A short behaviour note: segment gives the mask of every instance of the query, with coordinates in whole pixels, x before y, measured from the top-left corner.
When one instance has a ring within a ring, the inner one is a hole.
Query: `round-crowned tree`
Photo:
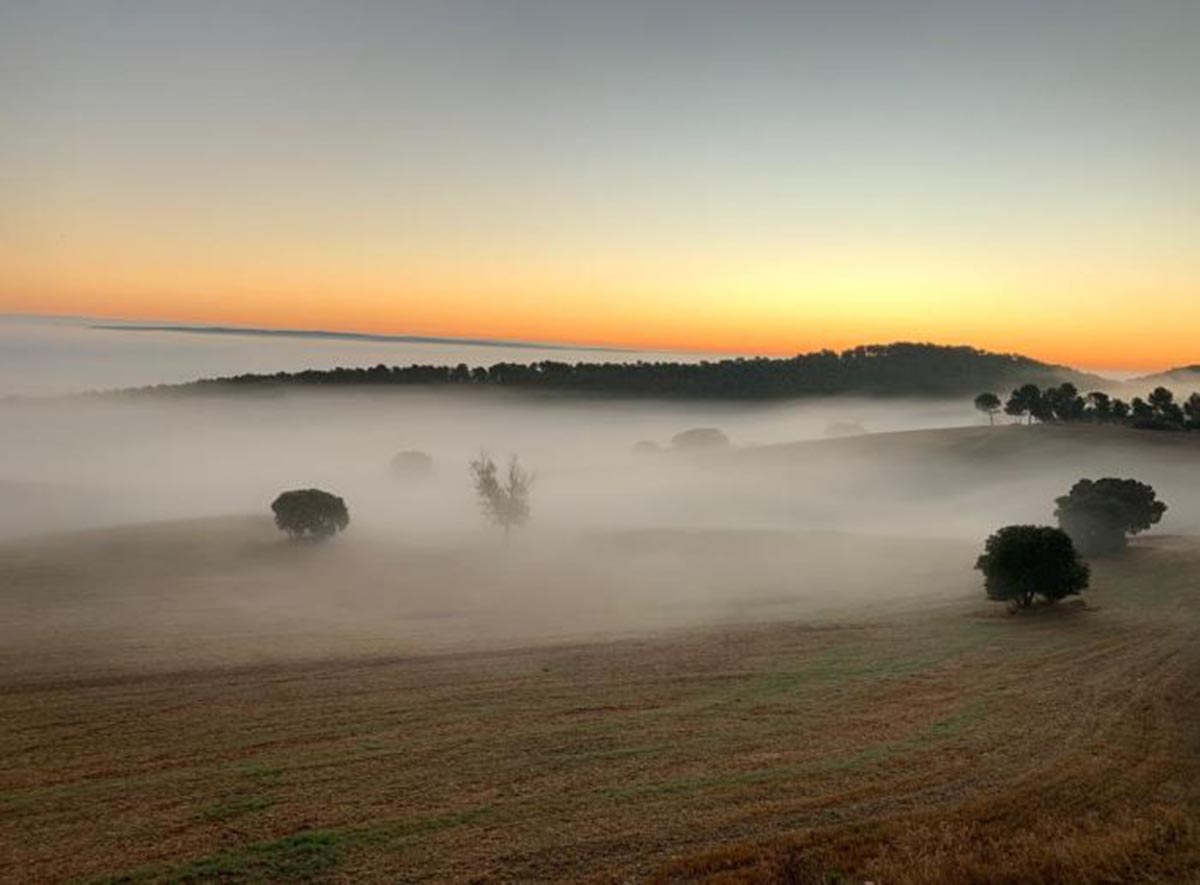
[[[434,464],[432,456],[425,452],[414,450],[406,450],[396,454],[391,462],[391,469],[394,476],[403,479],[417,479],[432,476],[434,471]]]
[[[1159,521],[1167,508],[1166,504],[1157,500],[1155,490],[1149,485],[1136,480],[1107,477],[1099,480],[1081,479],[1071,489],[1069,493],[1056,499],[1057,508],[1055,513],[1060,525],[1070,536],[1081,553],[1088,556],[1119,552],[1126,546],[1128,536],[1148,529]]]
[[[730,444],[728,437],[720,430],[716,428],[702,427],[683,431],[675,435],[671,441],[672,448],[683,450],[699,450],[728,448]]]
[[[277,527],[295,539],[324,540],[345,529],[349,523],[349,514],[344,500],[340,497],[318,489],[301,489],[282,492],[271,505]]]
[[[989,419],[989,424],[994,425],[995,415],[1001,410],[1002,406],[1001,400],[996,394],[989,392],[984,392],[975,397],[974,402],[974,407],[979,411],[987,415]]]
[[[1070,537],[1061,529],[1049,526],[1011,525],[1000,529],[987,539],[984,552],[978,559],[975,567],[984,573],[985,589],[989,599],[1006,602],[1017,608],[1027,608],[1040,596],[1048,602],[1054,602],[1066,596],[1077,594],[1089,585],[1090,569],[1080,558]]]

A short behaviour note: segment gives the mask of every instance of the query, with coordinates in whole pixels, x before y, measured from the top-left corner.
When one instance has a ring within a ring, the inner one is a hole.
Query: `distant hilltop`
[[[1191,365],[1172,368],[1165,371],[1133,379],[1126,383],[1143,388],[1147,388],[1161,385],[1165,386],[1178,385],[1200,387],[1200,364]]]
[[[250,374],[202,380],[187,384],[146,388],[141,391],[218,392],[325,387],[446,386],[637,397],[757,400],[836,395],[907,396],[961,396],[991,390],[1002,393],[1022,384],[1052,385],[1069,382],[1086,391],[1113,387],[1112,380],[1013,354],[992,353],[972,347],[902,342],[857,347],[840,352],[825,350],[784,358],[740,358],[688,363],[666,362],[565,362],[549,360],[523,364],[501,362],[488,367],[412,365],[405,367],[342,368],[271,374]]]

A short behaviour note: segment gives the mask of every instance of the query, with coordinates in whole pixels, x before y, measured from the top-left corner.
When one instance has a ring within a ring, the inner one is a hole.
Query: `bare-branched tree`
[[[478,458],[470,462],[470,469],[476,494],[486,517],[504,530],[507,543],[512,527],[523,525],[530,517],[529,497],[534,475],[523,470],[516,455],[510,458],[506,472],[502,477],[494,461],[484,452]]]

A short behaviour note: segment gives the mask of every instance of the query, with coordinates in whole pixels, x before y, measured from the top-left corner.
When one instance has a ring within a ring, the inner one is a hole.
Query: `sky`
[[[83,315],[178,322],[555,341],[574,344],[774,354],[895,340],[965,343],[1098,369],[1152,369],[1200,361],[1200,3],[1190,0],[709,2],[485,0],[470,2],[0,0],[0,312]]]

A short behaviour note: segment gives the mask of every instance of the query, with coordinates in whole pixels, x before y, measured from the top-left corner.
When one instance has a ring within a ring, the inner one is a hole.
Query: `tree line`
[[[675,398],[766,399],[843,394],[961,396],[980,389],[1024,382],[1048,384],[1071,378],[1089,384],[1102,380],[1018,355],[993,353],[970,347],[901,342],[857,347],[843,351],[823,350],[786,358],[739,358],[693,362],[646,361],[598,363],[545,360],[531,363],[500,362],[488,367],[420,365],[299,371],[294,373],[248,374],[143,390],[219,391],[304,386],[396,386],[417,385],[485,388],[490,387],[609,395]]]
[[[1075,422],[1128,425],[1138,429],[1175,431],[1200,430],[1200,392],[1194,392],[1182,402],[1176,400],[1174,392],[1159,385],[1145,398],[1135,396],[1128,402],[1097,390],[1082,396],[1074,384],[1065,382],[1042,389],[1031,382],[1014,389],[1005,403],[994,393],[984,392],[975,397],[974,404],[977,409],[987,415],[992,423],[1000,412],[1029,422]]]

